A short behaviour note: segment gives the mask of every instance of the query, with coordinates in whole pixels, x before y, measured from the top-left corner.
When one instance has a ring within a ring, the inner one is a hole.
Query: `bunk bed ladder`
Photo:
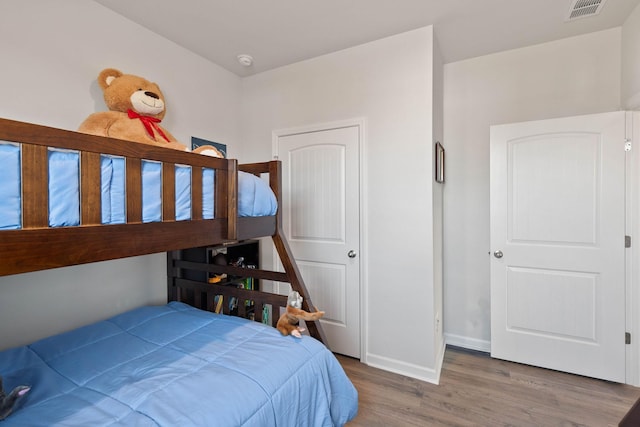
[[[167,252],[168,299],[172,301],[180,301],[207,311],[216,311],[214,296],[221,295],[225,301],[220,312],[224,314],[232,314],[228,305],[228,298],[236,298],[240,301],[250,300],[255,302],[254,321],[263,322],[262,314],[264,305],[271,305],[272,313],[271,326],[276,326],[280,311],[286,309],[287,296],[261,291],[238,288],[235,284],[248,277],[260,280],[268,280],[290,284],[292,289],[300,293],[303,298],[303,309],[312,312],[316,310],[311,301],[310,295],[292,257],[286,240],[276,233],[272,238],[286,272],[278,272],[261,269],[250,269],[229,265],[225,266],[207,263],[207,247]],[[319,321],[307,321],[306,326],[310,335],[327,345],[327,340]],[[217,274],[225,274],[231,279],[218,283],[208,283],[207,279],[208,273]],[[246,317],[245,306],[238,304],[237,316]]]
[[[274,192],[278,203],[278,210],[276,218],[276,230],[272,237],[273,242],[277,251],[282,264],[288,277],[288,281],[293,291],[297,291],[303,298],[303,303],[302,308],[307,311],[312,312],[318,310],[313,306],[311,298],[294,258],[293,254],[284,236],[282,211],[280,207],[283,206],[282,199],[282,161],[272,161],[267,163],[268,165],[269,182],[270,186]],[[326,345],[328,341],[321,326],[320,321],[307,322],[307,326],[310,334],[321,341]]]
[[[267,234],[260,234],[262,228],[252,229],[250,224],[245,230],[242,226],[235,227],[235,221],[229,221],[228,232],[229,242],[271,235],[273,243],[286,272],[277,272],[260,269],[246,269],[239,267],[208,264],[206,257],[206,248],[168,252],[167,264],[168,290],[169,300],[183,301],[202,309],[214,311],[213,300],[215,295],[256,301],[255,320],[262,321],[262,307],[266,304],[272,305],[272,327],[276,324],[281,308],[286,308],[287,296],[257,291],[251,291],[221,284],[207,283],[207,273],[224,274],[233,277],[247,277],[289,283],[293,291],[297,291],[303,298],[303,309],[310,312],[316,311],[309,292],[305,284],[283,232],[281,209],[274,217],[253,218],[254,225],[258,219],[260,226],[271,229]],[[238,165],[236,169],[259,176],[263,173],[269,173],[269,183],[276,197],[278,206],[282,206],[281,187],[281,161],[271,161],[267,162]],[[227,188],[229,194],[223,207],[226,211],[216,212],[216,216],[227,217],[236,215],[235,205],[237,197],[236,179],[229,178],[228,182],[219,183]],[[310,335],[327,345],[327,340],[319,321],[307,321],[306,326]],[[235,162],[229,165],[229,177],[235,176]],[[228,307],[224,307],[223,313],[228,313]],[[238,315],[244,315],[240,309]]]
[[[285,269],[287,277],[293,291],[297,291],[303,298],[302,308],[310,313],[318,310],[313,306],[310,295],[295,262],[292,254],[287,242],[278,230],[276,234],[272,236],[273,241],[282,263]],[[306,322],[310,335],[321,341],[326,345],[327,343],[326,337],[319,321]]]

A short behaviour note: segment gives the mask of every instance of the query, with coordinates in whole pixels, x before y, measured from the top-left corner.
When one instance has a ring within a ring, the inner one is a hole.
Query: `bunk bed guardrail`
[[[250,296],[260,306],[271,303],[275,309],[286,306],[286,296],[236,289],[195,282],[183,278],[183,271],[189,268],[223,273],[232,266],[220,268],[212,265],[198,265],[180,260],[180,249],[218,245],[231,242],[270,236],[286,272],[273,272],[255,269],[251,271],[251,277],[290,283],[292,288],[303,296],[303,309],[311,312],[315,309],[282,229],[282,215],[279,208],[276,215],[257,217],[238,217],[238,170],[257,175],[268,174],[270,187],[281,207],[281,162],[275,161],[238,165],[236,159],[222,159],[186,152],[0,118],[0,143],[20,145],[21,195],[21,225],[19,229],[0,229],[0,276],[9,275],[162,252],[168,252],[168,300],[179,300],[187,288],[204,290],[204,304],[200,296],[194,303],[212,312],[211,295],[226,294],[246,298],[245,292],[253,292]],[[79,152],[79,188],[80,225],[49,227],[49,203],[48,152],[52,148]],[[103,225],[101,215],[101,155],[124,157],[125,167],[126,219],[124,223]],[[203,219],[202,210],[203,181],[201,172],[191,173],[191,219],[176,220],[175,196],[176,192],[175,175],[176,165],[187,165],[196,171],[206,168],[215,170],[214,207],[213,219]],[[162,163],[161,181],[162,217],[158,222],[144,222],[142,211],[142,165],[145,160]],[[311,335],[325,343],[326,338],[319,322],[308,322],[307,326]]]
[[[20,230],[0,230],[2,241],[0,248],[0,275],[6,275],[154,253],[236,239],[237,184],[236,179],[237,160],[220,159],[121,140],[100,137],[0,118],[0,142],[21,144],[21,168],[22,222]],[[80,226],[50,227],[48,220],[48,148],[72,150],[80,153]],[[100,158],[102,154],[124,157],[126,165],[126,222],[122,224],[101,225]],[[187,164],[194,168],[210,168],[215,170],[215,220],[202,220],[202,174],[192,173],[192,210],[191,221],[175,221],[175,165]],[[141,164],[144,159],[162,163],[162,221],[142,223],[142,191]]]

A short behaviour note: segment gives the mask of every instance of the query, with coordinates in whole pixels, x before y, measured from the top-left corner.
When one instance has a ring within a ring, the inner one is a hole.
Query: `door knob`
[[[355,258],[356,256],[356,252],[354,250],[350,250],[348,253],[348,257],[351,258]]]
[[[502,258],[503,256],[503,255],[502,251],[498,250],[494,252],[494,256],[497,258]]]

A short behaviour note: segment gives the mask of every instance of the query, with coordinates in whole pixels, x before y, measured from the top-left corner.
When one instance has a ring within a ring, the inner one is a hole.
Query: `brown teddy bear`
[[[105,102],[110,111],[98,112],[92,114],[83,121],[78,130],[84,133],[121,139],[185,151],[190,151],[185,145],[177,141],[171,133],[160,125],[161,121],[165,117],[166,109],[165,98],[158,85],[138,76],[123,73],[116,69],[108,68],[101,71],[98,77],[98,82],[103,91]],[[224,157],[214,146],[201,146],[195,152],[215,157]]]

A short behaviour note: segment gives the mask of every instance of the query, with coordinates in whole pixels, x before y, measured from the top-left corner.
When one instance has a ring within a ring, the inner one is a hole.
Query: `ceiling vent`
[[[570,8],[566,17],[564,21],[570,21],[582,18],[594,16],[599,14],[606,0],[571,0]]]

